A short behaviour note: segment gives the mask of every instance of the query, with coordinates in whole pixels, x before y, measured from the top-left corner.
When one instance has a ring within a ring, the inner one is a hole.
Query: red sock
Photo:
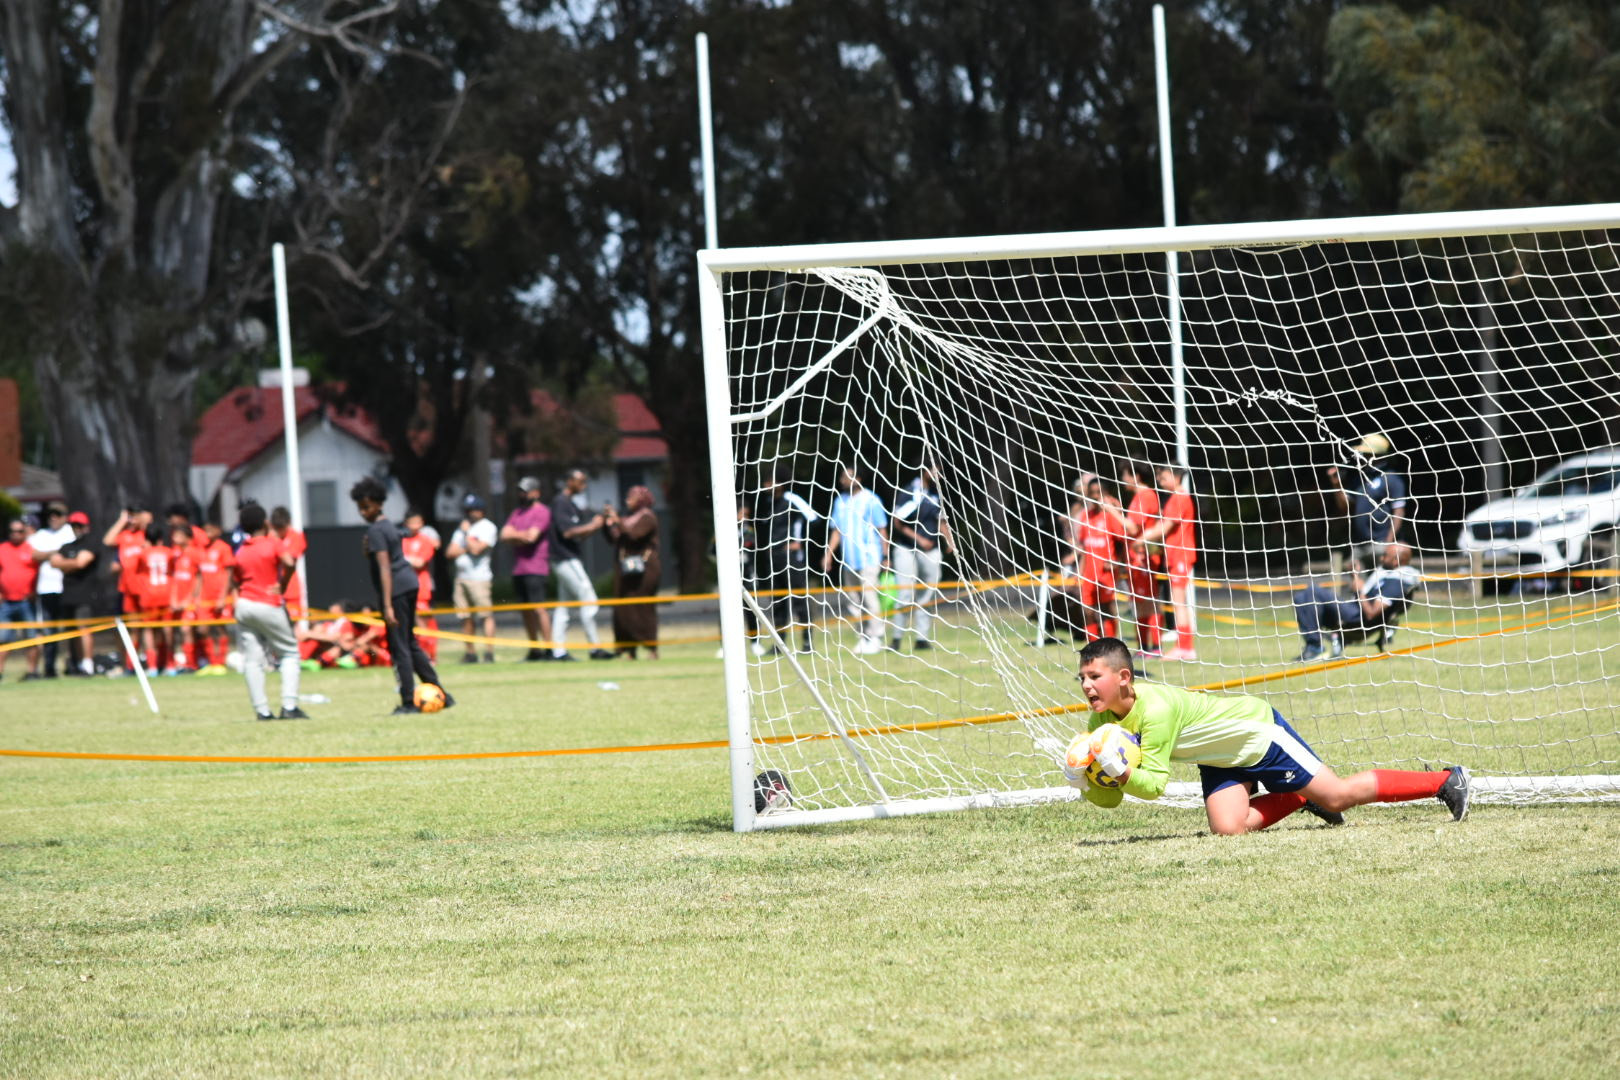
[[[1182,629],[1178,627],[1177,634],[1177,648],[1189,652],[1194,651],[1194,644],[1193,633],[1191,628]]]
[[[1393,802],[1410,801],[1436,795],[1448,777],[1449,771],[1429,772],[1425,771],[1373,770],[1377,792],[1377,802]]]
[[[185,648],[187,663],[190,668],[196,669],[201,667],[200,656],[201,645],[198,641],[193,640],[186,643]]]
[[[1103,636],[1110,637],[1117,637],[1117,624],[1116,620],[1108,619],[1103,621]]]
[[[1258,796],[1251,799],[1248,807],[1259,814],[1260,818],[1259,828],[1263,829],[1279,821],[1301,808],[1308,799],[1304,794],[1297,792],[1277,792]]]
[[[1100,635],[1097,624],[1093,623],[1086,623],[1084,630],[1085,636],[1088,643],[1098,640]]]
[[[1155,614],[1148,617],[1145,626],[1141,632],[1142,639],[1141,644],[1144,649],[1158,649],[1161,642],[1161,621],[1159,616]]]

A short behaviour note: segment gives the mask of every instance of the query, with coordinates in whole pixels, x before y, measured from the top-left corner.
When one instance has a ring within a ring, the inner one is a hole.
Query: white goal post
[[[1336,769],[1470,765],[1482,800],[1620,799],[1620,226],[1619,203],[1590,206],[896,242],[705,250],[698,262],[735,829],[742,830],[1069,799],[1054,753],[1085,725],[1073,646],[1108,632],[1143,650],[1144,676],[1218,692],[1249,692],[1268,698]],[[1145,545],[1131,533],[1180,511],[1158,468],[1175,463],[1177,443],[1187,446],[1196,540],[1175,529]],[[1184,384],[1172,385],[1168,325],[1172,295],[1185,333]],[[1391,597],[1388,616],[1362,616],[1356,586]],[[1173,802],[1196,798],[1190,770],[1172,785]],[[1166,252],[1180,253],[1177,291],[1167,287]]]

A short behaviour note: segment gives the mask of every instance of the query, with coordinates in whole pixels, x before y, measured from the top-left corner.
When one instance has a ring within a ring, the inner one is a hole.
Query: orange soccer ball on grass
[[[417,707],[424,713],[435,713],[442,710],[446,703],[445,693],[440,686],[430,683],[421,683],[416,687],[414,701]]]

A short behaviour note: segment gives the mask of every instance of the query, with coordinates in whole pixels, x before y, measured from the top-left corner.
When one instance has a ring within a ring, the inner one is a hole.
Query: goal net
[[[736,828],[743,829],[1070,798],[1056,759],[1086,722],[1075,648],[1099,633],[1126,639],[1147,679],[1268,698],[1336,769],[1470,766],[1481,800],[1620,798],[1620,593],[1615,584],[1620,456],[1620,204],[1591,207],[940,241],[704,252],[700,264]],[[1181,769],[1171,795],[1193,801],[1195,770]]]

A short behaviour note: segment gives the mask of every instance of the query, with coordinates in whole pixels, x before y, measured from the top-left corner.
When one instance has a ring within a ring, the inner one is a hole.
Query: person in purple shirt
[[[541,481],[534,477],[524,477],[517,484],[523,503],[512,511],[500,533],[501,540],[512,544],[514,553],[513,580],[519,603],[540,604],[546,602],[547,580],[551,572],[549,534],[552,515],[541,496]],[[551,634],[550,611],[542,606],[522,609],[522,616],[531,647],[526,657],[527,661],[546,661],[552,658],[551,649],[541,647],[541,641],[549,641]]]

